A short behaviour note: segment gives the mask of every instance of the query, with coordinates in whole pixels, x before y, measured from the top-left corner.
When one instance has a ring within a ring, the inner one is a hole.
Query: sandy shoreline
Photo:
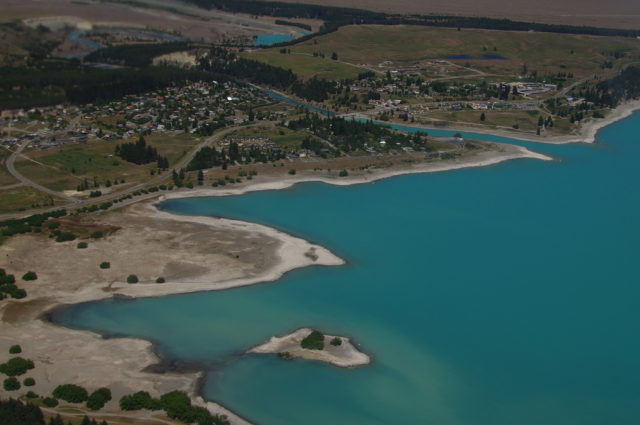
[[[105,408],[106,412],[119,412],[118,401],[121,396],[143,390],[155,395],[176,389],[188,392],[196,404],[207,406],[212,413],[227,414],[232,424],[248,425],[246,420],[215,403],[205,401],[197,392],[197,382],[203,373],[147,372],[147,368],[160,362],[152,342],[133,338],[104,338],[97,333],[64,328],[42,319],[43,313],[64,305],[103,299],[117,295],[135,298],[224,289],[276,280],[291,270],[312,265],[333,266],[344,264],[343,260],[324,248],[266,226],[229,219],[178,215],[158,210],[151,199],[118,210],[92,216],[88,219],[122,228],[103,240],[89,241],[89,249],[77,250],[76,242],[54,243],[44,235],[23,235],[12,238],[0,247],[0,257],[7,272],[21,275],[26,270],[37,269],[39,279],[34,282],[20,282],[30,295],[22,300],[11,300],[0,305],[3,332],[0,336],[0,353],[6,353],[10,344],[22,344],[24,357],[33,359],[37,368],[27,376],[33,376],[38,384],[31,389],[40,394],[49,394],[59,383],[75,383],[91,389],[106,386],[113,391],[113,400]],[[435,172],[490,165],[517,158],[552,159],[517,146],[501,145],[495,150],[482,151],[460,158],[380,169],[344,178],[300,175],[283,178],[258,178],[232,189],[210,188],[166,193],[160,199],[202,196],[226,196],[261,190],[283,189],[299,182],[316,181],[339,185],[361,184],[402,174]],[[142,282],[133,286],[124,282],[124,276],[136,272]],[[100,270],[97,266],[102,259],[111,261],[110,270]],[[153,283],[159,275],[167,278],[164,284]],[[131,415],[154,415],[158,413],[142,411]],[[0,390],[0,397],[10,397],[11,393]],[[6,361],[7,354],[0,354],[0,361]]]
[[[539,136],[503,129],[495,129],[472,126],[456,125],[449,127],[441,127],[424,125],[413,123],[409,124],[403,123],[390,122],[387,124],[396,124],[408,127],[428,130],[472,133],[496,136],[530,142],[549,144],[590,143],[595,143],[597,132],[603,128],[632,115],[635,111],[640,109],[640,100],[630,100],[618,106],[614,109],[604,118],[595,120],[591,119],[579,126],[577,134],[562,136],[548,136],[543,135]],[[360,118],[370,119],[370,117],[364,115]]]

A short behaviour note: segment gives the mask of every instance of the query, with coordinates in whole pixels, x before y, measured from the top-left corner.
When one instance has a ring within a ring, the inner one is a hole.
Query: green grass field
[[[436,28],[417,26],[390,26],[362,25],[343,27],[336,31],[290,47],[292,53],[304,53],[323,52],[328,59],[332,52],[336,52],[340,60],[355,64],[366,64],[376,66],[384,61],[392,61],[394,66],[412,64],[425,60],[444,59],[456,55],[466,55],[477,59],[485,54],[498,55],[507,60],[454,60],[453,62],[494,73],[512,74],[520,72],[526,63],[529,71],[536,70],[541,74],[564,72],[573,72],[576,77],[586,76],[601,71],[600,66],[606,59],[618,64],[640,58],[640,40],[628,38],[618,38],[531,32],[512,32],[485,30]],[[276,48],[253,53],[252,57],[293,70],[301,75],[309,75],[316,66],[310,59],[300,60],[301,56],[280,54]],[[611,52],[625,52],[626,58],[616,60],[611,56]]]
[[[12,189],[4,190],[0,190],[0,214],[12,213],[31,209],[38,206],[45,205],[52,198],[47,194],[38,191],[30,187],[23,186]],[[65,202],[54,197],[54,201],[57,204],[62,204]]]
[[[272,65],[292,70],[297,75],[305,79],[316,77],[335,80],[356,78],[358,74],[367,71],[361,68],[330,59],[331,52],[324,58],[314,57],[311,52],[304,52],[304,54],[281,54],[278,49],[269,49],[242,53],[243,57],[260,61]],[[300,52],[294,45],[291,52]]]
[[[16,162],[16,169],[27,177],[55,191],[74,190],[85,177],[92,183],[94,176],[102,185],[107,180],[123,179],[127,182],[142,181],[150,177],[150,171],[155,168],[155,162],[143,165],[132,164],[119,158],[114,155],[115,144],[122,142],[95,141],[86,144],[72,143],[58,148],[41,151],[32,151],[27,154],[33,161],[25,159]],[[185,153],[189,151],[199,142],[196,138],[190,135],[183,134],[177,136],[153,135],[146,138],[148,144],[156,148],[159,154],[168,158],[170,165],[176,163]]]

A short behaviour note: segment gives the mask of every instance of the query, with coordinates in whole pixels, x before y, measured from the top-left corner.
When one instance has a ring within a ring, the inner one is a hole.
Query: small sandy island
[[[311,334],[314,330],[307,328],[301,328],[287,335],[279,337],[275,336],[271,338],[266,342],[248,350],[247,353],[260,354],[278,354],[285,358],[300,358],[308,360],[324,362],[340,367],[355,367],[369,364],[372,361],[368,355],[358,350],[351,342],[349,338],[331,335],[324,335],[324,348],[320,350],[312,349],[306,349],[301,347],[301,342]],[[340,341],[338,345],[331,344],[333,340]]]

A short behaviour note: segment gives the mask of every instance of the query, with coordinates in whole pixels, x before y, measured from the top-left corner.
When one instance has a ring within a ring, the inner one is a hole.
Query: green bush
[[[290,169],[288,172],[288,174],[293,175],[297,174],[296,173],[296,170],[294,169]]]
[[[0,364],[0,372],[5,374],[8,376],[17,376],[22,375],[29,370],[34,368],[34,365],[32,361],[19,357],[14,357],[7,361],[6,363]]]
[[[110,267],[110,262],[103,262],[101,263],[100,264],[100,268],[103,269],[109,269]]]
[[[340,346],[342,343],[342,339],[338,337],[333,337],[335,338],[331,339],[330,344],[333,346]]]
[[[103,237],[103,232],[101,231],[94,231],[90,236],[91,238],[98,239]]]
[[[156,283],[165,283],[165,278],[163,277],[159,277],[156,279]]]
[[[20,389],[21,386],[18,380],[14,377],[9,377],[4,380],[3,385],[4,390],[9,391],[14,391]]]
[[[35,385],[35,381],[34,378],[30,377],[24,379],[23,384],[25,386],[33,386]]]
[[[28,391],[25,395],[26,397],[32,399],[40,397],[35,393],[32,391]]]
[[[59,228],[60,227],[60,223],[58,222],[52,222],[47,225],[47,226],[49,230],[54,230]]]
[[[22,352],[21,346],[16,344],[17,345],[12,345],[9,349],[9,353],[12,354],[18,354]]]
[[[51,397],[47,397],[42,400],[42,404],[46,407],[52,408],[57,406],[58,404],[58,400],[55,398]]]
[[[61,242],[72,241],[76,239],[76,237],[73,233],[69,232],[61,232],[56,236],[55,241],[57,242]]]
[[[65,385],[60,385],[54,389],[53,393],[52,393],[55,398],[63,400],[72,403],[82,403],[88,400],[88,394],[87,390],[77,385],[71,384],[63,384]]]
[[[134,274],[132,274],[128,276],[126,280],[128,282],[126,283],[133,284],[138,283],[139,281],[138,277]]]
[[[95,411],[101,409],[107,402],[111,400],[112,396],[111,395],[111,391],[107,388],[100,388],[89,395],[86,405],[88,408]]]
[[[88,244],[85,242],[81,242],[77,244],[77,248],[79,249],[83,249],[88,247]]]
[[[0,285],[9,284],[14,284],[15,282],[15,278],[13,274],[6,274],[6,271],[2,268],[0,268]]]
[[[151,410],[157,410],[161,409],[160,401],[152,398],[148,392],[140,391],[130,395],[126,395],[121,398],[119,402],[121,409],[127,411],[144,409]]]
[[[324,335],[320,332],[314,329],[307,337],[302,340],[300,344],[302,348],[316,350],[324,350]]]
[[[347,170],[343,170],[339,172],[339,176],[341,177],[345,177],[349,175],[348,171]]]
[[[23,280],[28,281],[37,280],[37,275],[36,273],[32,271],[29,271],[23,275],[22,278]]]

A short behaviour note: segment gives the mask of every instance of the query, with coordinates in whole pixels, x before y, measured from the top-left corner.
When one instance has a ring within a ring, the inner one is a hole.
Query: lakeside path
[[[18,277],[30,269],[38,272],[38,281],[19,283],[28,291],[28,297],[21,300],[8,300],[0,304],[1,331],[0,336],[0,353],[6,353],[11,344],[21,344],[24,357],[34,360],[36,367],[32,374],[37,383],[32,390],[39,394],[48,394],[60,383],[76,383],[91,390],[104,386],[112,389],[113,399],[102,412],[130,415],[119,410],[118,401],[122,395],[145,390],[155,396],[176,389],[188,392],[195,404],[207,407],[211,412],[228,415],[232,424],[245,425],[248,421],[217,404],[204,401],[197,392],[201,371],[152,373],[152,366],[161,362],[151,342],[133,338],[104,338],[97,333],[60,327],[47,320],[47,313],[61,306],[119,296],[134,298],[160,296],[191,292],[227,289],[276,280],[289,270],[312,265],[337,266],[345,263],[327,249],[263,225],[219,218],[175,215],[158,210],[153,203],[166,198],[233,195],[252,191],[284,188],[300,182],[317,181],[340,185],[365,183],[401,174],[434,172],[489,165],[517,158],[551,159],[518,146],[496,145],[494,150],[483,151],[461,158],[371,170],[345,178],[300,175],[286,177],[258,177],[233,189],[213,188],[172,192],[165,196],[131,205],[121,209],[88,216],[83,220],[113,226],[120,229],[101,240],[90,240],[88,249],[78,250],[75,242],[56,243],[42,234],[21,235],[11,238],[0,247],[1,266]],[[135,285],[125,284],[126,275],[136,273],[141,283]],[[101,261],[110,261],[111,268],[103,271],[98,266]],[[167,282],[163,284],[153,283],[158,276],[164,276]],[[0,390],[0,397],[10,397],[11,393]]]

